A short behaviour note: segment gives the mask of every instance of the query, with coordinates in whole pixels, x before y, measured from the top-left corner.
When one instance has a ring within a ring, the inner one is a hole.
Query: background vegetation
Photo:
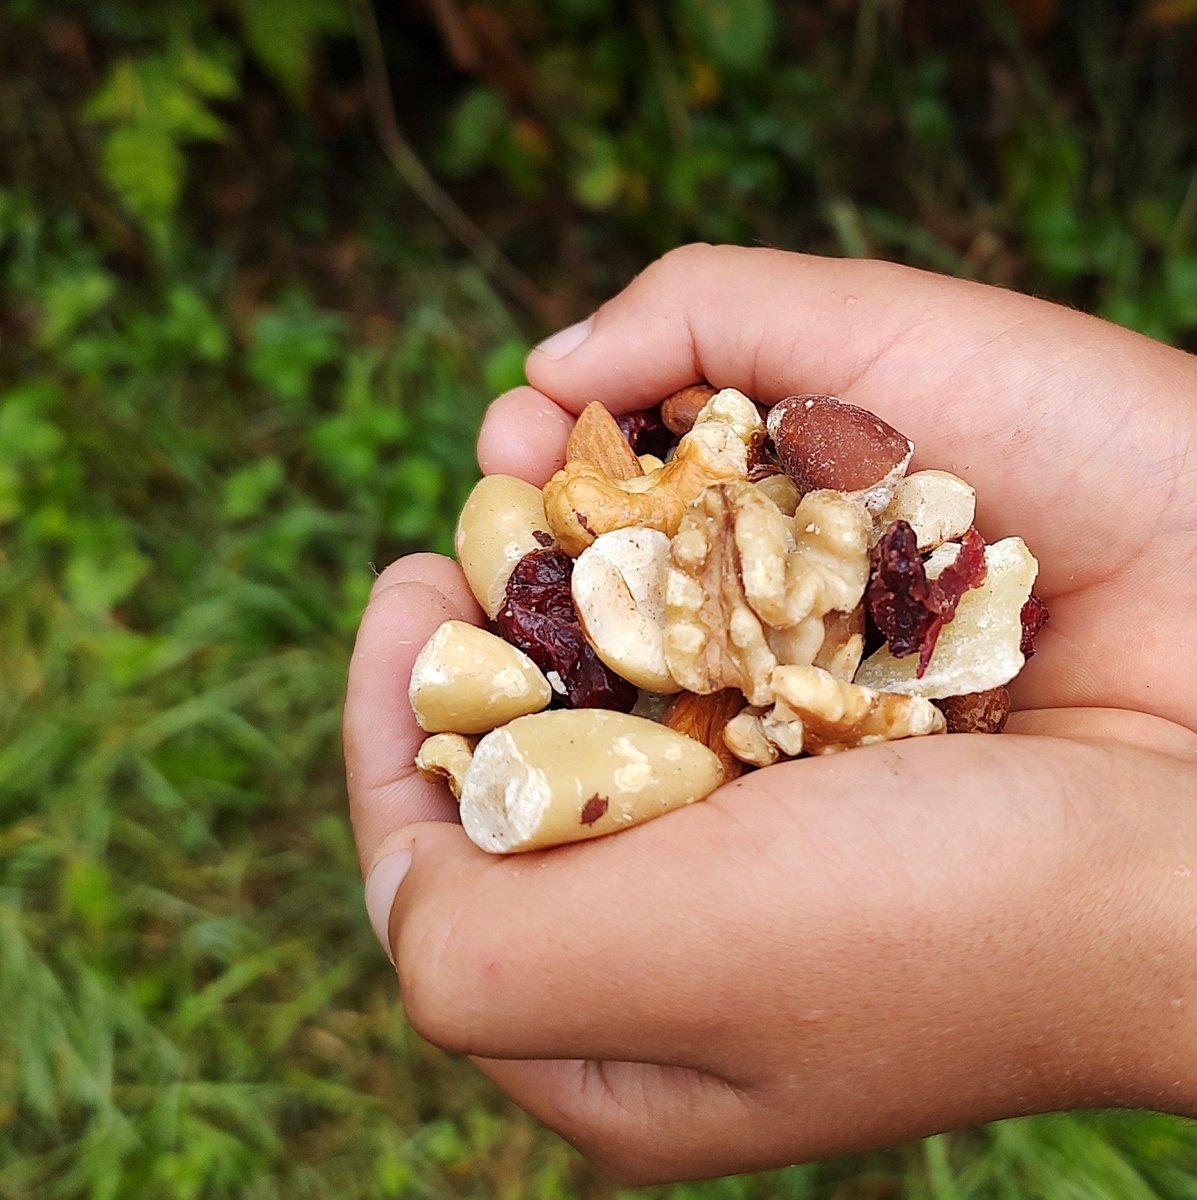
[[[487,399],[518,380],[528,344],[588,310],[648,260],[683,239],[725,239],[894,258],[1047,294],[1182,344],[1197,345],[1197,7],[1193,0],[946,5],[930,0],[459,0],[368,5],[367,0],[9,0],[0,14],[0,1196],[18,1198],[610,1198],[618,1192],[465,1068],[417,1041],[402,1022],[387,969],[366,928],[344,812],[337,732],[345,662],[374,567],[413,547],[443,547],[473,472],[472,440]],[[648,1194],[673,1200],[975,1200],[1197,1198],[1197,1133],[1162,1117],[1099,1114],[1020,1121],[861,1158]]]

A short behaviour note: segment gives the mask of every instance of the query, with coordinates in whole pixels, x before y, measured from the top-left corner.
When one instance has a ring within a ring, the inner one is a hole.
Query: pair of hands
[[[706,801],[611,838],[501,860],[466,840],[447,794],[419,778],[412,761],[422,737],[405,699],[412,660],[444,619],[483,620],[454,562],[426,553],[399,560],[379,577],[353,652],[344,729],[351,809],[373,923],[393,955],[408,1019],[432,1043],[467,1055],[511,1097],[610,1171],[637,1182],[717,1175],[823,1157],[1016,1114],[1090,1106],[1145,1106],[1197,1115],[1197,359],[1081,314],[1015,294],[881,263],[826,260],[756,248],[688,247],[662,258],[586,322],[556,335],[528,357],[529,382],[491,405],[478,443],[481,468],[542,483],[560,466],[573,417],[595,398],[617,413],[645,407],[698,378],[769,403],[799,391],[829,392],[875,412],[916,441],[916,467],[950,468],[978,489],[977,525],[988,540],[1021,534],[1042,564],[1037,589],[1053,612],[1036,656],[1012,688],[1015,710],[1005,735],[918,739],[777,766],[727,785]]]

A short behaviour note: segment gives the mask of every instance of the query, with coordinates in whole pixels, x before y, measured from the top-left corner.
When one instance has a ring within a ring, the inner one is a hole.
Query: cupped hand
[[[1197,1111],[1197,687],[1197,360],[1127,331],[1024,296],[878,263],[831,261],[765,250],[689,247],[660,260],[585,323],[552,339],[528,358],[529,383],[493,404],[478,445],[482,467],[542,482],[560,464],[573,415],[595,398],[618,413],[644,407],[692,381],[737,387],[766,404],[804,390],[832,393],[877,413],[916,441],[915,466],[950,468],[978,489],[978,526],[988,539],[1021,534],[1042,564],[1037,589],[1053,611],[1036,656],[1013,688],[1016,708],[1005,735],[919,739],[782,765],[744,777],[703,802],[612,838],[500,860],[467,842],[447,797],[413,772],[421,735],[404,700],[412,659],[441,620],[482,618],[453,563],[427,554],[401,560],[381,575],[354,650],[344,728],[351,804],[372,917],[395,959],[404,1005],[416,1029],[441,1046],[468,1054],[519,1103],[618,1174],[641,1181],[710,1175],[806,1160],[1020,1113],[1103,1104]]]

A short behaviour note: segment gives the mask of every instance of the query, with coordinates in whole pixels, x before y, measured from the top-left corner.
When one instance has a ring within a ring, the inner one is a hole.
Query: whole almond
[[[723,782],[728,782],[738,777],[744,770],[744,763],[731,753],[723,738],[723,732],[729,722],[746,707],[746,700],[735,687],[704,695],[684,692],[675,699],[663,716],[663,724],[700,742],[716,754],[723,766]]]
[[[1004,686],[984,691],[940,699],[932,701],[946,717],[948,733],[970,733],[993,734],[1002,732],[1010,711],[1010,694]]]
[[[681,389],[664,400],[661,406],[661,420],[674,435],[682,436],[691,430],[699,413],[719,390],[707,384],[694,384]]]
[[[767,426],[781,464],[804,492],[819,489],[831,489],[855,495],[872,511],[888,503],[912,456],[913,443],[875,415],[831,396],[809,394],[789,397],[778,403],[769,414]]]
[[[567,462],[582,460],[592,463],[609,478],[623,480],[642,477],[644,472],[637,456],[609,410],[599,402],[592,402],[583,410],[567,442],[566,455]]]

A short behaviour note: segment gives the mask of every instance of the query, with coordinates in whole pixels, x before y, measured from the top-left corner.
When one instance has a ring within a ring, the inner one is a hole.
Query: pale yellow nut
[[[409,691],[410,704],[419,724],[426,732],[484,733],[515,718],[540,711],[548,705],[552,692],[548,681],[526,654],[489,632],[462,621],[448,621],[439,626],[414,661]]]
[[[872,541],[876,542],[894,520],[903,520],[910,524],[915,534],[919,551],[929,551],[947,542],[961,538],[971,526],[975,517],[976,491],[962,479],[946,471],[924,470],[908,475],[897,483],[892,500],[875,520]]]
[[[658,530],[634,527],[602,534],[577,558],[571,580],[572,598],[585,636],[604,664],[640,689],[662,694],[681,690],[666,664],[664,641],[665,611],[665,580],[669,559],[670,538]]]
[[[985,546],[986,577],[980,586],[966,591],[960,599],[954,619],[943,627],[923,678],[917,678],[918,652],[898,659],[885,646],[862,663],[854,681],[871,688],[934,699],[986,691],[1010,682],[1026,662],[1020,648],[1022,635],[1021,610],[1028,599],[1038,572],[1038,564],[1021,538],[1013,537]],[[956,558],[960,550],[959,543],[947,543],[934,551],[924,566],[928,579],[935,579]]]
[[[756,481],[755,487],[776,505],[783,514],[792,518],[801,500],[802,496],[796,483],[785,474],[775,474]]]
[[[665,463],[663,459],[651,454],[639,454],[638,458],[643,474],[647,475],[664,467]]]
[[[494,853],[520,852],[595,838],[633,826],[706,797],[723,779],[723,766],[715,753],[687,736],[643,718],[605,710],[575,708],[521,717],[480,740],[464,780],[460,804],[461,819],[466,833],[481,849]]]
[[[758,707],[748,707],[729,721],[723,732],[724,741],[731,753],[745,763],[759,767],[769,766],[777,762],[781,753],[765,734],[762,725],[762,714],[764,710]]]
[[[540,490],[526,481],[506,475],[493,475],[482,478],[472,491],[459,517],[455,539],[456,556],[472,592],[488,616],[493,619],[504,604],[507,581],[521,557],[542,546],[534,534],[548,535],[549,527]]]
[[[569,462],[549,480],[544,489],[544,506],[549,525],[561,548],[575,558],[602,533],[632,526],[651,527],[673,536],[689,504],[710,485],[727,479],[743,479],[747,473],[747,448],[731,425],[720,421],[707,421],[683,437],[671,461],[652,473],[636,478],[621,480],[612,478],[585,460]]]
[[[454,733],[437,733],[424,740],[416,756],[415,764],[422,778],[433,783],[442,783],[448,786],[454,797],[459,798],[465,774],[470,762],[477,739]]]
[[[765,425],[755,405],[745,394],[734,388],[725,388],[715,393],[698,413],[694,422],[695,426],[711,421],[720,422],[730,425],[747,447],[759,442],[765,434]]]

